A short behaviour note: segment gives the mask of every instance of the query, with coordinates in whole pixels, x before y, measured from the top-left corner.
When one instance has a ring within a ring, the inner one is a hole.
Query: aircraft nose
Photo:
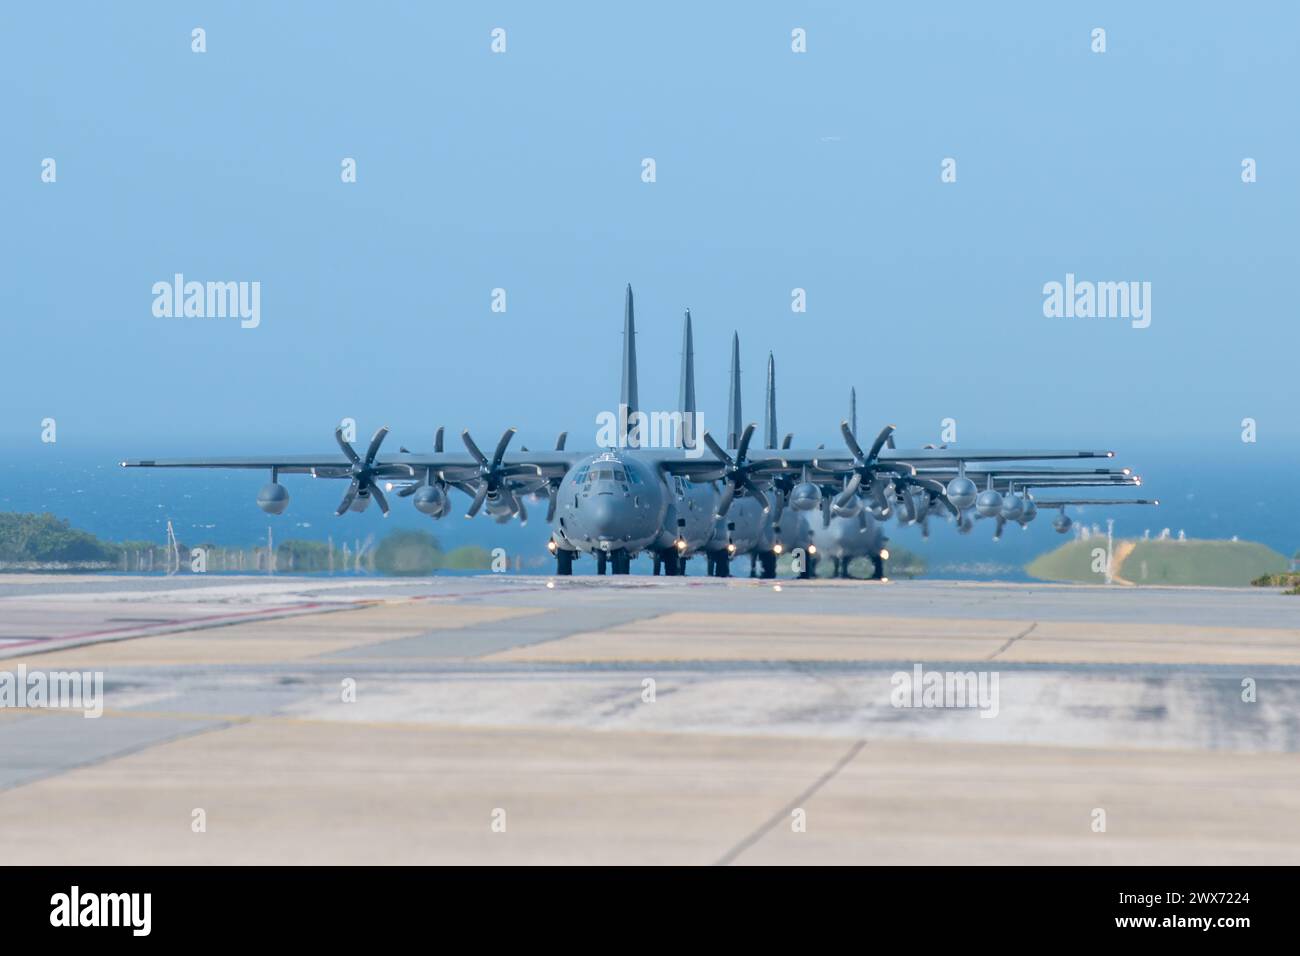
[[[595,536],[599,536],[603,533],[611,530],[617,516],[617,509],[613,495],[599,494],[593,496],[583,503],[584,516],[589,523]]]

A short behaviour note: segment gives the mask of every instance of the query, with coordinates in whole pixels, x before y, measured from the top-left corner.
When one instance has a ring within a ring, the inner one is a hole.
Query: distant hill
[[[1265,545],[1253,542],[1191,539],[1185,541],[1116,539],[1112,575],[1118,583],[1157,585],[1247,586],[1263,575],[1286,571],[1288,563],[1284,556]],[[1104,571],[1094,556],[1094,549],[1106,547],[1105,538],[1075,539],[1029,563],[1025,569],[1030,576],[1042,580],[1088,583],[1105,583]]]

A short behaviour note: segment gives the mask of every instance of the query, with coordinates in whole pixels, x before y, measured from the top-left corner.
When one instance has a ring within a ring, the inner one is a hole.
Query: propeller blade
[[[877,437],[870,450],[868,460],[870,463],[874,463],[883,447],[889,442],[892,448],[892,436],[895,429],[893,424],[885,426]]]
[[[555,448],[556,451],[564,451],[567,438],[567,430],[558,435]]]
[[[931,492],[932,498],[941,501],[949,512],[955,516],[959,515],[959,511],[952,502],[948,499],[945,486],[939,481],[932,479],[918,479],[917,483]]]
[[[750,495],[758,501],[764,514],[768,513],[770,509],[770,504],[768,499],[762,490],[751,481],[746,480],[743,485]]]
[[[374,461],[381,445],[389,431],[388,426],[383,426],[376,431],[367,449],[365,460],[365,465],[371,465]]]
[[[997,516],[995,531],[993,538],[995,541],[999,540],[1001,536],[1006,523],[1004,518]]]
[[[910,492],[905,486],[901,490],[902,512],[903,516],[909,524],[916,519],[916,514],[913,500]]]
[[[423,486],[423,482],[416,482],[402,488],[397,492],[397,496],[401,498],[409,497],[412,495]]]
[[[749,446],[756,428],[756,423],[752,422],[745,426],[739,441],[736,458],[737,463],[745,460]]]
[[[791,448],[793,438],[793,433],[787,433],[784,437],[781,446],[782,450]]]
[[[846,484],[843,491],[834,500],[834,504],[838,507],[842,507],[848,504],[857,493],[861,483],[861,477],[858,473],[854,473]]]
[[[516,496],[515,502],[517,513],[519,517],[521,526],[526,526],[528,519],[528,514],[522,498]]]
[[[775,492],[774,497],[774,504],[773,519],[774,525],[779,524],[785,508],[785,493],[778,488]]]
[[[336,511],[336,515],[341,516],[349,510],[359,491],[359,483],[354,479],[345,493],[339,506]]]
[[[476,492],[466,515],[467,519],[475,516],[483,505],[488,493],[488,487],[486,481],[478,485]]]
[[[384,494],[378,486],[372,483],[370,487],[370,491],[371,495],[375,500],[383,516],[387,517],[389,513],[389,505]]]
[[[715,456],[721,461],[730,466],[735,464],[728,453],[720,447],[707,430],[703,434],[702,438],[706,445]]]
[[[722,517],[727,514],[735,496],[735,487],[729,481],[725,486],[721,494],[715,510],[716,516]]]
[[[546,523],[550,524],[554,520],[557,504],[557,497],[556,490],[552,487],[548,486],[548,503],[546,517]]]
[[[829,527],[831,516],[831,499],[828,495],[823,495],[821,501],[821,507],[823,528]]]
[[[462,431],[462,439],[467,449],[474,458],[479,461],[481,466],[487,466],[489,462],[487,458],[479,448],[466,429]]]
[[[495,449],[491,465],[492,469],[495,470],[499,468],[505,453],[510,442],[517,430],[511,426],[504,432]]]
[[[443,426],[439,426],[435,432],[434,449],[435,453],[439,454],[443,453],[444,449],[443,443],[444,437],[444,430]]]
[[[857,461],[865,461],[866,457],[851,428],[848,420],[841,420],[841,431],[845,441],[846,445]]]
[[[343,430],[341,425],[336,427],[334,434],[337,442],[349,460],[354,464],[359,464],[361,460],[353,448],[343,437]]]

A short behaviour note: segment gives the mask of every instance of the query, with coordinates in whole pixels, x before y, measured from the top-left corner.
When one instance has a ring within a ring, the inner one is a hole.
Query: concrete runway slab
[[[1260,590],[819,582],[633,578],[565,580],[487,575],[430,580],[312,579],[7,579],[0,586],[0,642],[42,628],[38,643],[0,645],[0,670],[95,670],[104,673],[104,717],[0,707],[0,842],[9,863],[449,862],[460,863],[1005,863],[1300,862],[1300,642],[1295,599]],[[897,708],[890,696],[896,676],[917,667],[997,677],[996,715],[961,707]],[[207,811],[207,833],[191,832],[193,809]],[[491,830],[493,810],[506,811],[506,833]],[[1108,816],[1104,834],[1090,829],[1096,809]],[[791,828],[794,810],[806,813],[806,832]],[[213,620],[234,611],[251,613],[241,622]]]

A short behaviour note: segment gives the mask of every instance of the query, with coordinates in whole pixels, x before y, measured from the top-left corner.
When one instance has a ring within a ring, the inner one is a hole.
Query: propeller
[[[724,465],[722,478],[724,486],[715,510],[715,517],[722,517],[727,514],[736,495],[743,490],[756,499],[766,514],[770,507],[767,497],[752,477],[770,470],[779,470],[786,466],[782,461],[747,462],[747,452],[756,428],[756,423],[750,423],[745,428],[740,438],[734,458],[718,445],[707,430],[702,434],[703,441],[713,454]]]
[[[527,514],[513,488],[513,480],[526,476],[535,479],[540,476],[541,470],[537,465],[523,464],[504,466],[502,462],[509,444],[517,430],[512,427],[504,431],[490,460],[475,443],[467,429],[462,432],[462,439],[468,451],[478,462],[477,474],[466,477],[477,479],[477,488],[465,517],[473,518],[491,495],[505,496],[510,514],[519,514],[522,521],[526,521]]]
[[[350,464],[339,470],[337,477],[351,477],[351,482],[336,512],[340,516],[349,510],[358,496],[369,496],[374,498],[384,516],[389,515],[389,505],[377,483],[379,479],[394,477],[410,477],[412,469],[406,465],[376,465],[375,461],[382,444],[389,431],[387,426],[379,428],[373,436],[364,456],[359,455],[349,442],[343,437],[343,430],[341,425],[335,429],[335,438]]]

